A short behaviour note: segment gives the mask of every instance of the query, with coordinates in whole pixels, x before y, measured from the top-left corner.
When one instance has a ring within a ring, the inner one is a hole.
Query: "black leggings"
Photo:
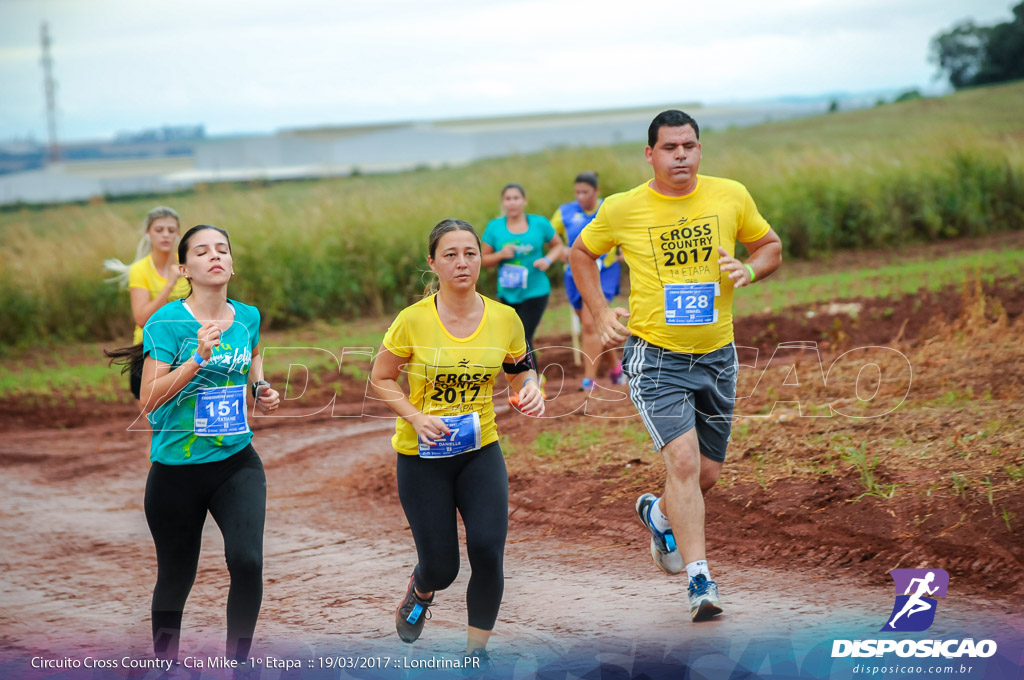
[[[531,361],[532,367],[539,372],[538,364],[534,352],[533,339],[549,300],[550,292],[541,296],[527,299],[519,303],[513,304],[499,297],[499,301],[513,308],[523,323],[527,346],[528,356]]]
[[[414,576],[416,588],[423,593],[446,589],[455,580],[460,568],[459,540],[457,530],[456,509],[462,517],[466,530],[467,551],[472,572],[466,595],[469,626],[492,631],[496,620],[504,589],[503,556],[508,524],[508,478],[503,456],[498,443],[494,442],[477,450],[448,458],[428,459],[398,453],[397,478],[399,496],[413,535],[418,555]]]
[[[145,498],[145,513],[156,547],[158,571],[152,604],[152,627],[155,653],[159,658],[172,659],[177,658],[183,610],[196,575],[204,524],[209,510],[223,534],[230,585],[227,603],[227,656],[241,660],[248,656],[262,600],[262,563],[266,497],[266,479],[261,461],[251,444],[244,449],[222,461],[189,465],[168,465],[153,463],[148,476]]]

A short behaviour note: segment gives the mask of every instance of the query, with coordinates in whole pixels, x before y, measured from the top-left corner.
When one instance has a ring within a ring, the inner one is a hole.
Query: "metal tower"
[[[52,43],[48,29],[48,25],[45,21],[41,27],[41,35],[42,55],[41,62],[44,72],[44,86],[46,101],[49,144],[51,162],[57,162],[59,158],[59,148],[57,138],[56,105],[55,95],[56,83],[53,77],[53,60],[50,52],[50,48]]]

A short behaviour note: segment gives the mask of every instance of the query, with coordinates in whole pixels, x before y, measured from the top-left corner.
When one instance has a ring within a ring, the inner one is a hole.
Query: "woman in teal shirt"
[[[228,233],[214,226],[200,225],[188,230],[177,246],[181,272],[190,285],[189,297],[165,305],[153,314],[143,328],[141,402],[152,428],[151,467],[147,481],[144,508],[156,548],[158,571],[152,604],[152,628],[155,654],[163,659],[177,658],[183,609],[195,577],[207,511],[213,516],[223,535],[230,585],[227,603],[227,656],[240,662],[248,656],[262,600],[262,555],[266,497],[266,480],[261,460],[251,445],[252,434],[247,421],[247,395],[265,415],[277,410],[281,396],[262,379],[262,360],[258,348],[260,315],[256,308],[227,298],[227,286],[234,273]]]
[[[503,188],[501,196],[502,206],[505,216],[490,220],[483,234],[482,262],[484,266],[498,266],[498,301],[514,308],[524,325],[529,356],[535,369],[533,338],[547,305],[551,288],[546,272],[553,262],[561,257],[563,244],[549,220],[542,216],[524,213],[527,204],[525,191],[521,185],[512,182]]]

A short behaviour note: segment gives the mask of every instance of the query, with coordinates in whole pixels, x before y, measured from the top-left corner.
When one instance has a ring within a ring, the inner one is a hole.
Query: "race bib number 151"
[[[246,384],[230,386],[202,389],[197,393],[195,412],[194,433],[199,436],[220,436],[242,434],[250,432],[246,417],[245,391]]]

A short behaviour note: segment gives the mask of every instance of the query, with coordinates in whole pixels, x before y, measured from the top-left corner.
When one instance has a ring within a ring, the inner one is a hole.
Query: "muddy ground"
[[[737,344],[744,346],[739,394],[745,395],[723,479],[707,499],[708,549],[713,573],[721,585],[726,614],[699,627],[688,622],[682,581],[655,570],[632,506],[637,494],[662,487],[664,470],[645,438],[623,389],[605,385],[588,401],[575,388],[580,374],[567,350],[548,349],[541,360],[549,366],[549,419],[537,422],[501,405],[498,424],[506,445],[511,495],[505,597],[492,649],[507,658],[559,652],[595,636],[672,641],[841,627],[877,632],[893,605],[888,570],[898,567],[942,567],[951,573],[950,594],[936,633],[977,626],[1021,627],[1024,498],[1021,471],[1024,296],[1017,281],[1002,281],[980,290],[949,290],[890,301],[849,300],[846,307],[815,306],[737,320]],[[0,561],[0,646],[8,656],[37,650],[148,649],[148,602],[156,562],[142,510],[149,435],[129,406],[79,402],[72,407],[1,404]],[[254,420],[255,445],[265,462],[269,489],[264,598],[256,650],[322,644],[408,651],[395,639],[392,614],[415,561],[412,541],[395,492],[390,418],[375,404],[361,417],[337,418],[330,414]],[[199,572],[186,614],[183,650],[215,650],[221,638],[227,583],[219,533],[209,522]],[[460,648],[465,622],[464,594],[468,563],[449,593],[442,593],[418,649],[454,653]],[[826,382],[813,377],[864,347],[885,348],[854,365],[841,364]],[[857,398],[864,365],[879,367],[875,399]],[[322,394],[310,393],[289,405],[282,415],[302,416]],[[356,413],[360,389],[346,389],[338,412]],[[537,346],[568,346],[568,338],[541,338]],[[863,443],[866,466],[849,462]],[[903,362],[910,366],[909,389],[902,391]],[[557,377],[563,369],[567,378],[560,394]],[[779,345],[815,342],[813,349]],[[865,466],[876,486],[865,485]]]

